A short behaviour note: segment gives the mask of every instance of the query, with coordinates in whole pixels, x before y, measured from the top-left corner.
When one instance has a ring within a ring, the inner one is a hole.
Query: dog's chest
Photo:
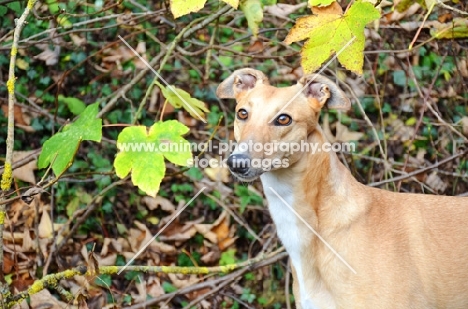
[[[267,197],[270,213],[277,229],[277,233],[294,262],[294,259],[298,261],[302,245],[301,240],[302,238],[298,228],[298,219],[294,213],[290,208],[294,203],[293,188],[290,183],[283,181],[271,173],[265,173],[261,177],[265,195]]]
[[[267,197],[270,213],[277,229],[277,233],[287,251],[296,270],[302,301],[306,298],[306,292],[304,283],[303,268],[303,262],[301,256],[301,252],[305,243],[305,235],[299,231],[298,224],[299,220],[290,208],[294,206],[293,186],[288,182],[277,177],[272,173],[264,173],[261,177],[265,195]]]
[[[291,179],[277,177],[274,173],[265,173],[261,177],[265,195],[267,197],[270,213],[276,227],[278,235],[289,255],[296,272],[300,295],[302,309],[310,309],[335,308],[334,302],[329,294],[317,285],[313,280],[306,284],[304,267],[312,267],[313,261],[304,259],[306,251],[312,249],[309,245],[312,236],[312,232],[304,227],[305,226],[291,209],[294,205],[295,199],[293,194],[294,190]]]

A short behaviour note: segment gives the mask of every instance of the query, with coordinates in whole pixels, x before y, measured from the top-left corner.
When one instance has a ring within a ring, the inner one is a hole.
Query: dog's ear
[[[313,107],[317,109],[321,109],[326,102],[328,108],[342,110],[349,110],[351,106],[351,103],[349,99],[341,89],[333,82],[329,79],[323,76],[316,74],[310,74],[312,75],[307,75],[301,78],[298,83],[304,89],[303,91],[304,95],[308,98],[315,98]]]
[[[236,98],[240,94],[244,92],[252,89],[257,86],[261,84],[269,84],[268,78],[260,71],[248,68],[236,70],[225,80],[218,86],[216,93],[219,98]]]

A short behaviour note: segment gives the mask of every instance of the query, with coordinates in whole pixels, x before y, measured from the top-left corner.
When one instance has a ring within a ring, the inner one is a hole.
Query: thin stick
[[[14,116],[15,94],[15,83],[16,79],[15,74],[15,69],[16,57],[18,50],[18,44],[21,32],[24,26],[26,19],[30,13],[36,2],[36,0],[29,0],[25,9],[20,18],[16,20],[16,26],[14,31],[13,40],[11,51],[9,70],[9,77],[7,82],[8,98],[8,119],[6,147],[6,154],[5,163],[0,186],[2,191],[0,198],[0,201],[4,200],[6,192],[10,189],[12,182],[12,166],[14,142]],[[0,206],[0,285],[3,285],[4,280],[3,267],[3,237],[5,214],[6,205],[2,203]],[[2,304],[3,302],[3,295],[2,297]]]

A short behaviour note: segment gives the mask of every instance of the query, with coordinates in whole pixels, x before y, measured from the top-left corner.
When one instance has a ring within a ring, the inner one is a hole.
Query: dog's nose
[[[249,171],[250,167],[250,157],[244,154],[233,154],[228,157],[227,164],[229,168],[232,172],[237,173],[243,175],[247,173]]]

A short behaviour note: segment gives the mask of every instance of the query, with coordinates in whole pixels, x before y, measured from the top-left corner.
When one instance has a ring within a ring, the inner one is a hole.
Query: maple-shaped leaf
[[[176,108],[183,108],[193,117],[201,120],[205,122],[204,118],[204,112],[209,112],[209,110],[206,106],[204,102],[190,96],[190,94],[183,90],[179,88],[173,86],[165,87],[161,84],[155,80],[155,84],[161,89],[163,95],[167,100],[170,104]]]
[[[87,140],[99,142],[102,136],[102,120],[97,118],[99,103],[95,103],[88,106],[74,123],[69,124],[64,127],[62,131],[54,135],[45,142],[38,160],[38,168],[44,168],[52,163],[52,169],[56,175],[60,175],[72,164],[74,157],[79,145],[82,140]]]
[[[114,163],[116,174],[121,178],[125,178],[130,172],[132,183],[149,195],[154,197],[159,190],[160,184],[165,174],[165,165],[164,158],[175,164],[185,166],[192,157],[190,143],[181,136],[188,132],[189,128],[174,119],[168,121],[156,123],[148,129],[146,126],[134,126],[125,128],[118,136],[117,145],[120,151],[116,156]]]
[[[347,69],[362,75],[364,45],[365,41],[364,28],[368,23],[380,17],[379,11],[369,2],[356,1],[345,14],[329,14],[313,15],[305,17],[299,19],[286,38],[284,43],[289,44],[297,41],[308,39],[301,50],[302,60],[301,64],[306,73],[311,73],[317,69],[331,56],[349,44],[337,57],[339,62]]]

